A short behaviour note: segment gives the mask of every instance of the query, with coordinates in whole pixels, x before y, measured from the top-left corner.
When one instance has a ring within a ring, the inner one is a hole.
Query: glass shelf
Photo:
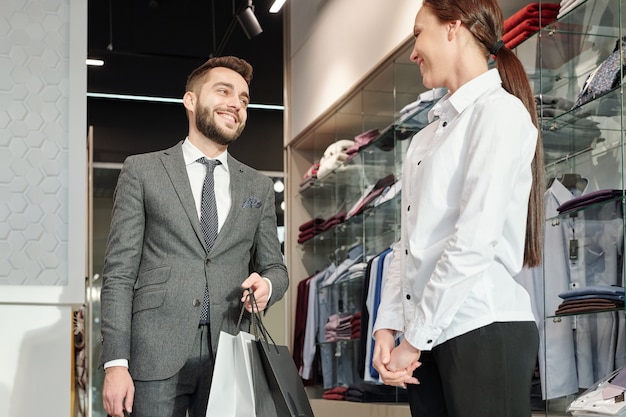
[[[551,217],[546,218],[546,222],[550,222],[554,226],[559,225],[561,220],[575,217],[577,218],[581,215],[580,220],[589,222],[592,221],[603,221],[623,218],[623,206],[626,201],[624,196],[621,196],[600,202],[587,205],[587,206]]]
[[[377,206],[367,208],[361,213],[352,217],[330,229],[318,234],[301,244],[306,251],[314,249],[316,252],[326,254],[334,260],[334,254],[338,249],[342,252],[362,241],[364,235],[368,237],[369,242],[367,254],[374,253],[381,251],[392,244],[399,230],[400,193],[389,200]]]
[[[390,151],[394,149],[398,141],[408,140],[416,133],[428,124],[427,119],[428,112],[434,105],[435,101],[426,106],[414,110],[398,121],[391,124],[382,130],[377,138],[361,148],[356,155],[322,178],[316,179],[307,187],[299,192],[303,198],[328,198],[333,195],[345,195],[350,188],[363,189],[373,181],[380,179],[389,173],[390,167],[394,166],[397,155]]]

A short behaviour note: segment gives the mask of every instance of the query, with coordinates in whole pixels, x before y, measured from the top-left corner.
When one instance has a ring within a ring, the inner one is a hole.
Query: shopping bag
[[[242,330],[241,324],[246,305],[242,305],[237,327],[239,333],[235,336],[225,332],[220,332],[212,382],[206,414],[207,417],[274,417],[278,416],[265,374],[264,369],[255,344],[259,333],[258,314],[251,315],[252,325],[250,329],[255,335]]]
[[[281,416],[277,412],[263,366],[262,360],[256,347],[255,340],[251,340],[248,346],[250,353],[253,381],[254,391],[254,395],[255,417],[274,417]]]
[[[305,391],[303,383],[297,370],[291,354],[287,346],[279,345],[263,340],[258,340],[253,343],[255,343],[262,361],[263,367],[276,410],[278,417],[314,417],[309,400]]]
[[[314,417],[308,397],[304,389],[303,383],[287,346],[279,345],[275,343],[264,326],[261,317],[257,312],[252,315],[253,326],[255,324],[259,331],[257,338],[253,343],[256,347],[271,396],[277,417]],[[249,295],[254,311],[258,311],[253,294],[250,290]],[[256,365],[256,356],[253,355],[253,359]]]
[[[251,342],[255,340],[254,335],[241,331],[235,336],[222,331],[219,338],[213,376],[206,413],[206,417],[248,417],[255,416],[255,408],[253,378],[251,359]]]

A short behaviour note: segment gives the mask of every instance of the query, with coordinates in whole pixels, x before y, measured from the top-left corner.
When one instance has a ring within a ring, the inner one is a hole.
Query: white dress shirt
[[[494,322],[513,321],[534,321],[528,293],[512,278],[522,270],[528,200],[532,181],[531,165],[536,145],[537,131],[521,101],[504,90],[497,69],[492,69],[467,83],[452,94],[448,93],[432,108],[430,116],[439,118],[414,136],[407,152],[402,172],[401,239],[394,247],[394,257],[389,269],[374,330],[385,328],[402,332],[409,343],[420,350],[428,350],[454,337]]]
[[[196,208],[199,219],[201,216],[201,204],[203,183],[206,175],[206,166],[196,160],[206,156],[186,138],[182,145],[183,155]],[[222,163],[216,166],[214,172],[214,186],[218,217],[218,233],[222,227],[229,212],[231,204],[230,185],[230,177],[228,169],[228,163],[227,152],[225,151],[216,158]]]

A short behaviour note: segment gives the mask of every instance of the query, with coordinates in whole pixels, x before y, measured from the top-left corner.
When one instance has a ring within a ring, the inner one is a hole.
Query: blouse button
[[[406,299],[408,300],[412,299],[411,298],[410,294],[406,294]]]
[[[407,211],[410,211],[410,206],[411,205],[407,206]]]
[[[446,122],[448,121],[444,121],[442,125],[444,127],[446,127],[448,123]]]

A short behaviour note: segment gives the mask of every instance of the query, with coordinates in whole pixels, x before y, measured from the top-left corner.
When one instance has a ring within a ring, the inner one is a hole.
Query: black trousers
[[[135,387],[135,398],[132,417],[205,417],[214,366],[214,357],[211,347],[210,329],[208,325],[199,326],[194,343],[195,347],[191,355],[181,370],[171,378],[165,380],[151,381],[134,381]]]
[[[437,346],[431,351],[422,352],[420,360],[422,365],[415,370],[414,375],[421,383],[416,385],[409,384],[407,389],[412,417],[531,417],[530,397],[531,381],[536,363],[539,342],[537,326],[534,322],[497,322],[454,338]]]

